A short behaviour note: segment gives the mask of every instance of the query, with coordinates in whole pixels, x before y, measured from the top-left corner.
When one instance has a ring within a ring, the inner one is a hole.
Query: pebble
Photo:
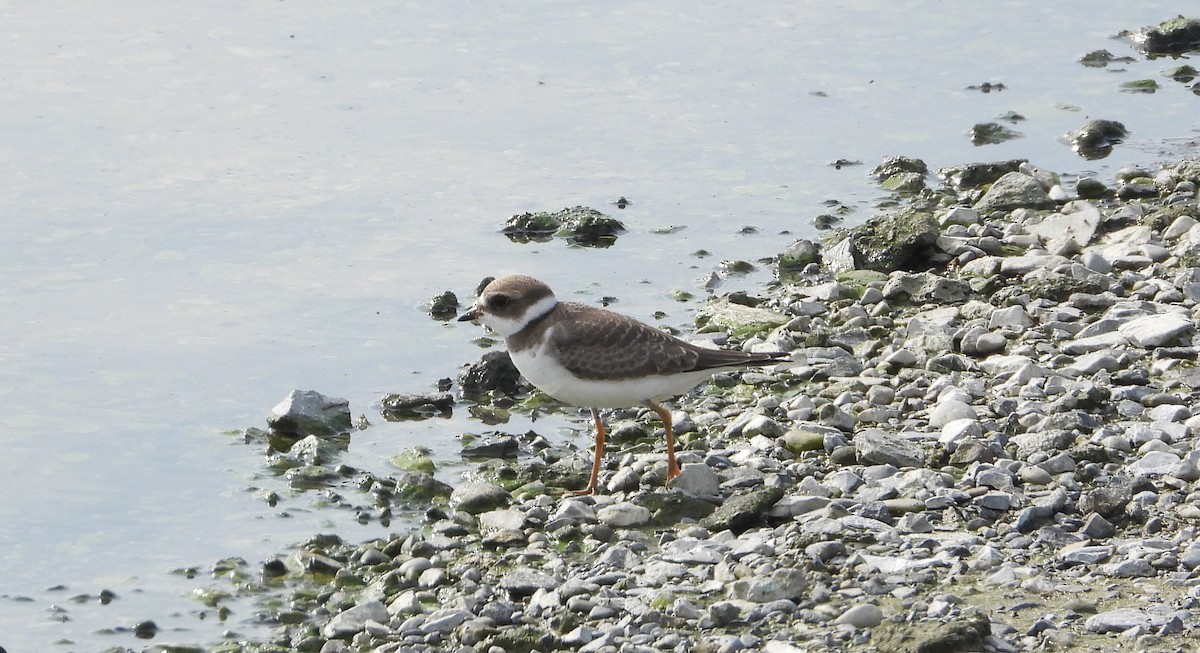
[[[883,612],[877,605],[869,604],[861,604],[849,608],[834,620],[834,624],[844,624],[853,626],[856,628],[872,628],[882,623],[884,616]]]

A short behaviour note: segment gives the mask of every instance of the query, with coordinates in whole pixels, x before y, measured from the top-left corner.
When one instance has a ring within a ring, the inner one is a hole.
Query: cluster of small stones
[[[791,351],[792,363],[726,377],[676,403],[682,474],[666,486],[664,457],[648,411],[610,411],[613,441],[596,497],[561,496],[548,492],[548,480],[587,473],[589,451],[485,467],[495,472],[457,486],[447,502],[428,506],[421,530],[357,545],[324,535],[263,566],[260,574],[292,588],[275,640],[215,650],[584,652],[894,651],[1192,650],[1200,605],[1200,427],[1197,319],[1200,315],[1200,218],[1195,197],[1200,165],[1192,161],[1160,172],[1124,171],[1113,189],[1094,179],[1078,181],[1071,192],[1032,165],[1001,166],[974,185],[960,183],[912,196],[911,207],[820,244],[800,243],[783,256],[797,269],[759,302],[721,302],[739,320],[768,326],[740,346]]]

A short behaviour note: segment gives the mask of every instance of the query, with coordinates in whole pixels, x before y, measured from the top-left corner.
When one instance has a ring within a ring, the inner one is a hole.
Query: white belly
[[[698,371],[679,375],[633,378],[614,381],[581,379],[572,375],[552,357],[542,352],[540,348],[530,348],[511,355],[513,362],[524,377],[542,392],[566,404],[592,408],[612,408],[638,405],[648,401],[661,401],[684,393],[711,377],[714,371]]]

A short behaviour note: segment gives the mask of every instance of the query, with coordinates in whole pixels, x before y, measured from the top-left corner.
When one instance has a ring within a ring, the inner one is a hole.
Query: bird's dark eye
[[[511,303],[511,299],[508,295],[498,294],[500,295],[495,295],[489,299],[489,303],[492,308],[499,309],[503,309]]]

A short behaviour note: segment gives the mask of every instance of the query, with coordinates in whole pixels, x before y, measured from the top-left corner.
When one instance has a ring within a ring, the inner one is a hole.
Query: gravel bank
[[[683,474],[666,489],[661,439],[637,410],[609,414],[615,441],[596,497],[562,498],[545,489],[584,478],[591,453],[560,451],[542,441],[520,464],[483,464],[480,478],[425,506],[426,524],[420,531],[357,545],[322,535],[278,559],[229,573],[239,590],[287,595],[263,608],[278,630],[271,642],[226,641],[211,651],[623,651],[879,651],[1192,650],[1200,591],[1200,419],[1196,329],[1200,291],[1200,162],[1187,162],[1157,172],[1125,170],[1112,183],[1086,178],[1064,185],[1046,171],[1016,163],[940,172],[947,184],[897,196],[904,208],[820,244],[796,243],[780,256],[780,281],[761,297],[714,301],[704,319],[745,347],[791,350],[794,362],[727,378],[675,402]],[[404,486],[405,480],[374,477],[365,484]]]

